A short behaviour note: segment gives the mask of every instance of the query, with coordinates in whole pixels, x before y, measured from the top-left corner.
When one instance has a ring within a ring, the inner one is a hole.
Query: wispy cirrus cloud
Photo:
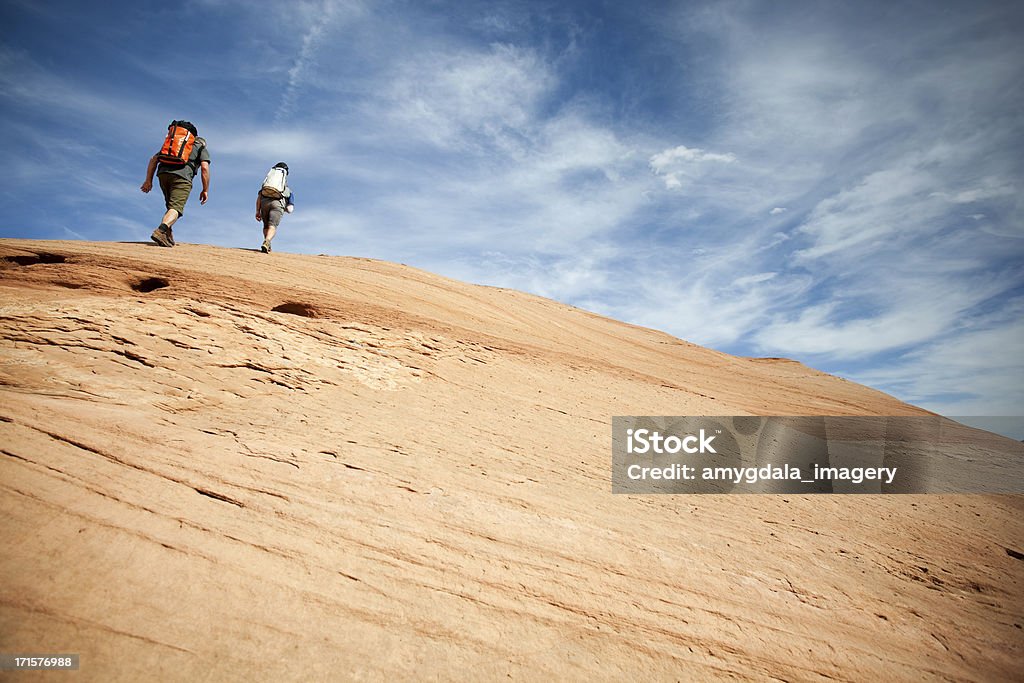
[[[328,31],[342,19],[350,19],[363,13],[364,9],[361,3],[354,1],[342,2],[338,0],[321,0],[314,3],[289,3],[279,19],[277,25],[293,30],[296,23],[306,22],[307,27],[301,38],[298,53],[286,73],[287,77],[274,118],[274,124],[281,124],[293,115],[297,106],[301,87],[305,84],[310,71],[317,66],[317,55]]]
[[[398,64],[385,101],[387,115],[399,126],[406,129],[409,135],[450,151],[482,152],[491,147],[498,153],[515,156],[528,153],[539,122],[536,112],[540,100],[556,82],[550,66],[536,51],[505,44],[495,44],[486,49],[431,50],[413,60],[404,60]]]
[[[1017,298],[1003,305],[1000,311],[963,320],[955,332],[932,340],[893,359],[885,365],[861,370],[858,375],[873,385],[946,415],[1020,415],[1013,407],[1024,405],[1024,386],[1018,381],[1024,371],[1024,299]]]

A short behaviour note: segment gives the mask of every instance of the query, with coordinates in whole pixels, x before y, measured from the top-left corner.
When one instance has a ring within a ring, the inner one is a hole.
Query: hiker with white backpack
[[[294,196],[287,182],[289,169],[285,162],[279,162],[269,170],[264,180],[256,199],[256,220],[263,222],[263,230],[264,240],[261,246],[262,253],[270,253],[272,240],[276,234],[277,228],[284,213],[291,213],[294,209]]]

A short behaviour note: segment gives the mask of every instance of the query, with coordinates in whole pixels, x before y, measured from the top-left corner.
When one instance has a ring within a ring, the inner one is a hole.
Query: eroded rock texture
[[[921,412],[890,397],[782,359],[740,359],[520,292],[468,285],[399,265],[363,259],[264,254],[191,245],[162,249],[139,245],[4,241],[0,253],[0,652],[80,653],[83,680],[507,679],[1019,680],[1024,642],[1024,504],[1015,496],[612,496],[610,481],[610,420],[613,415],[859,414],[902,415]]]

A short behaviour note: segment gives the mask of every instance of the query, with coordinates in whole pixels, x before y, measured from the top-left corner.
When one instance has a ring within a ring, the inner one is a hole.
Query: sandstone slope
[[[138,244],[0,241],[0,525],[0,652],[80,652],[83,680],[552,679],[1018,680],[1024,644],[1024,503],[1016,496],[631,496],[610,494],[610,421],[612,415],[909,415],[923,412],[879,392],[782,359],[741,359],[521,292],[469,285],[401,265],[365,259],[274,254],[190,245],[164,249]]]

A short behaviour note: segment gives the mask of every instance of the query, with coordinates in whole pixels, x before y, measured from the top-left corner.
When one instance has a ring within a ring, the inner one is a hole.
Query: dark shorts
[[[183,215],[185,205],[192,189],[192,181],[170,173],[158,174],[159,183],[165,199],[165,205],[167,209],[174,209],[179,215]]]
[[[285,199],[272,199],[261,196],[260,205],[261,215],[265,227],[278,227],[284,212],[286,204]]]

